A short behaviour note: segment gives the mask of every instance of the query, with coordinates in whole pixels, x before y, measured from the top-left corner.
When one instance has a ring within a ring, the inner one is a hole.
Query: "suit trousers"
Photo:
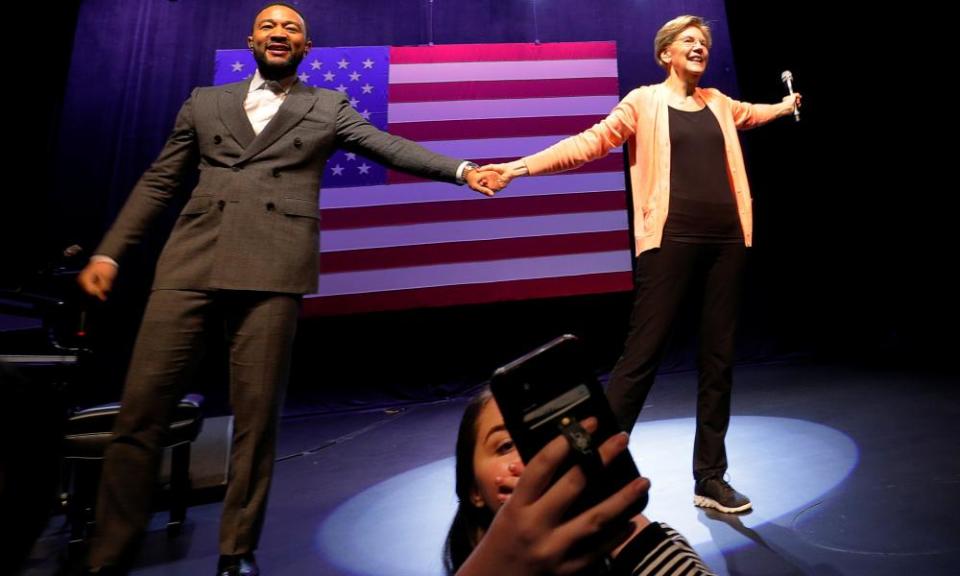
[[[299,295],[260,292],[172,290],[164,289],[151,293],[136,342],[111,443],[107,448],[97,503],[95,533],[87,560],[90,567],[127,564],[147,525],[163,444],[175,407],[191,382],[209,338],[215,335],[224,338],[229,357],[230,402],[235,416],[228,484],[221,517],[220,554],[242,554],[256,549],[263,523],[274,461],[277,424],[289,374],[290,359],[300,301]]]
[[[618,422],[624,430],[631,431],[651,389],[672,326],[687,296],[700,297],[697,415],[693,462],[694,479],[723,476],[727,468],[725,437],[729,422],[736,321],[747,248],[741,243],[696,244],[679,242],[664,238],[661,248],[640,253],[637,263],[635,297],[624,351],[611,373],[607,394]]]

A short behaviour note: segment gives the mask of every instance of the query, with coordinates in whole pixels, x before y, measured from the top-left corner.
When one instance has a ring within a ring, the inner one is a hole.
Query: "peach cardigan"
[[[606,118],[580,134],[567,138],[548,148],[523,159],[531,176],[569,170],[606,155],[610,150],[626,143],[633,197],[635,248],[636,254],[660,246],[667,217],[670,193],[670,133],[668,123],[668,88],[663,84],[640,87],[630,92]],[[715,89],[696,88],[696,93],[718,119],[725,142],[728,178],[735,197],[746,246],[752,245],[752,203],[741,150],[736,130],[753,128],[776,118],[775,105],[751,104],[734,100]]]

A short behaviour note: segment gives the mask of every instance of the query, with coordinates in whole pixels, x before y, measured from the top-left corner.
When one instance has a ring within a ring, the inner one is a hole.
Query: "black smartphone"
[[[577,337],[568,334],[555,339],[495,371],[491,381],[491,390],[503,415],[505,424],[525,464],[573,421],[581,421],[591,416],[597,419],[598,427],[592,434],[592,447],[595,451],[606,439],[620,431],[602,388],[591,370],[581,342]],[[640,475],[628,450],[621,453],[604,468],[588,473],[587,486],[570,515],[588,508],[603,500]],[[642,511],[648,502],[645,494],[631,509],[631,516]],[[575,458],[570,458],[557,473],[557,478],[575,464]]]

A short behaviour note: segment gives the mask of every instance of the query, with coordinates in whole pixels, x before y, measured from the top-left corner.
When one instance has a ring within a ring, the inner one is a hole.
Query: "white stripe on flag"
[[[478,194],[467,187],[438,182],[415,182],[401,184],[335,188],[324,188],[321,193],[321,209],[355,208],[371,206],[434,202],[473,200],[482,201],[494,201]],[[515,179],[507,188],[497,194],[497,198],[625,190],[625,180],[623,171],[526,177]]]
[[[446,101],[407,103],[388,103],[388,116],[390,124],[433,121],[509,118],[596,115],[606,115],[619,103],[619,97],[614,95],[588,96],[549,98],[509,99]]]
[[[435,152],[457,158],[481,159],[486,158],[518,158],[538,152],[564,139],[567,135],[553,135],[547,136],[458,140],[420,141],[421,145]],[[617,153],[622,152],[622,147],[611,149],[610,153]]]
[[[471,241],[623,230],[628,230],[626,210],[558,214],[445,222],[437,222],[377,227],[330,230],[321,230],[320,245],[322,252],[330,252],[398,246],[413,246],[465,241]]]
[[[327,296],[442,286],[497,282],[631,271],[631,261],[629,252],[624,250],[604,252],[526,258],[494,261],[446,264],[390,269],[388,274],[378,270],[320,274],[318,295]]]
[[[617,77],[617,60],[612,59],[585,59],[563,60],[468,62],[423,63],[413,64],[391,64],[389,80],[390,84],[403,84],[445,82],[489,81],[559,79],[605,77]]]

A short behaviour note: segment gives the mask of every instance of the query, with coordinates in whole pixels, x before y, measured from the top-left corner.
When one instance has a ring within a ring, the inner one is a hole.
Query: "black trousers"
[[[681,243],[664,238],[661,248],[644,252],[638,257],[635,298],[623,354],[612,371],[607,393],[615,415],[624,431],[632,429],[653,383],[671,327],[681,306],[689,296],[700,297],[700,346],[698,354],[698,389],[696,431],[693,461],[693,473],[696,480],[723,475],[727,468],[725,437],[729,422],[736,321],[747,248],[741,243],[715,244]]]
[[[229,352],[230,400],[235,415],[229,479],[221,520],[220,545],[221,554],[242,554],[256,549],[263,523],[275,456],[276,429],[287,381],[300,297],[286,294],[222,291],[156,290],[150,296],[129,368],[113,439],[106,452],[96,510],[96,530],[88,557],[88,565],[95,567],[128,563],[147,524],[163,445],[175,407],[191,380],[210,336],[216,334],[224,338]]]

